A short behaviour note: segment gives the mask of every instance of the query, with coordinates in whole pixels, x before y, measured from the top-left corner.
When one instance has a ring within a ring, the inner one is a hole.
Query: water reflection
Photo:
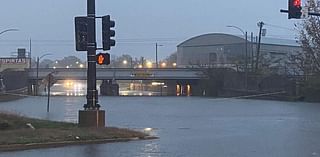
[[[99,148],[99,145],[98,145],[92,144],[94,145],[88,145],[83,148],[85,149],[81,149],[84,151],[82,151],[83,157],[100,157],[104,155],[102,154],[101,153],[101,152]]]
[[[66,80],[62,81],[59,81],[53,85],[50,89],[51,89],[51,95],[56,96],[85,96],[86,94],[86,83],[85,81],[73,80]],[[39,94],[43,95],[47,95],[47,91],[46,87],[42,86],[39,87],[39,88],[42,92]]]
[[[64,106],[64,121],[69,122],[71,122],[76,123],[77,121],[77,114],[78,116],[77,112],[74,112],[78,110],[78,106],[73,105],[75,104],[70,103],[66,103]]]
[[[145,128],[143,129],[137,130],[143,132],[152,136],[158,137],[159,135],[158,131],[160,131],[158,129],[154,128]]]
[[[119,87],[119,95],[124,96],[164,96],[168,94],[167,90],[167,86],[163,83],[155,82],[145,82],[133,83],[130,81],[118,81]],[[50,91],[51,95],[56,96],[85,96],[87,91],[86,86],[86,81],[76,80],[60,80],[52,86]],[[40,95],[47,95],[48,90],[47,92],[46,86],[42,85],[39,87]],[[97,86],[96,88],[99,92],[100,90],[101,81],[97,81]]]
[[[142,157],[157,157],[161,156],[162,153],[160,151],[160,147],[158,143],[159,142],[155,142],[151,141],[150,143],[147,143],[143,146],[145,147],[142,147],[140,152],[142,152],[137,156]]]

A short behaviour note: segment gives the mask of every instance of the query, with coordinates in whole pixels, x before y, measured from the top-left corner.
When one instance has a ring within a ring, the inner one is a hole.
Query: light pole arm
[[[0,31],[0,35],[7,32],[12,31],[20,31],[17,29],[8,29],[6,30],[5,30],[1,32]]]
[[[39,66],[40,62],[39,64],[41,58],[46,57],[44,56],[53,55],[50,53],[45,54],[41,55],[43,56],[37,57],[36,69],[37,69],[36,73],[37,79],[38,81],[38,79],[39,75],[38,77],[39,73]]]
[[[44,57],[50,55],[54,55],[50,53],[48,53],[43,55],[39,57],[38,56],[39,60]]]
[[[247,68],[248,64],[248,51],[247,53],[248,49],[248,44],[247,35],[247,31],[245,32],[240,28],[236,26],[230,25],[226,26],[228,27],[238,29],[240,31],[241,31],[245,39],[245,88],[247,91],[248,81],[248,66]]]
[[[242,33],[245,37],[245,32],[240,28],[236,26],[231,25],[229,25],[225,27],[228,27],[237,29],[242,32]]]

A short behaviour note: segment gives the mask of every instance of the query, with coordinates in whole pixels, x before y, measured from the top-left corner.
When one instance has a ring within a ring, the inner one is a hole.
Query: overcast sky
[[[96,15],[105,15],[110,14],[112,18],[116,21],[116,35],[117,43],[116,47],[111,50],[111,55],[116,55],[129,54],[136,57],[143,56],[154,60],[155,56],[155,42],[164,45],[159,48],[159,57],[161,59],[176,51],[176,46],[180,43],[189,38],[203,34],[210,33],[228,33],[237,35],[241,35],[240,31],[235,29],[226,27],[228,25],[234,25],[240,27],[245,31],[257,33],[258,31],[257,22],[261,21],[266,22],[267,36],[277,38],[294,39],[296,33],[291,30],[293,26],[299,20],[288,20],[287,15],[279,12],[280,9],[287,9],[287,0],[188,0],[96,0]],[[76,55],[83,59],[87,58],[85,52],[76,52],[74,44],[74,16],[86,15],[86,0],[1,0],[0,11],[0,31],[10,28],[17,28],[21,31],[15,32],[10,32],[0,35],[0,48],[1,56],[9,56],[20,47],[29,48],[27,39],[32,38],[32,53],[33,57],[49,52],[57,55],[51,57],[53,58],[62,58],[63,56]],[[97,22],[97,35],[100,39],[100,22]]]

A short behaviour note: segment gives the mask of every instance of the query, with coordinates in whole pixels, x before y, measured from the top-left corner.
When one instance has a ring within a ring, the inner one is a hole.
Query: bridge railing
[[[97,68],[97,79],[107,79],[130,80],[143,80],[147,79],[151,80],[156,79],[162,80],[171,79],[199,79],[203,78],[203,69],[197,68]],[[39,68],[38,71],[38,79],[41,79],[51,72],[55,72],[55,79],[66,79],[85,80],[87,75],[87,68],[58,68],[54,69],[50,68]],[[32,68],[28,69],[29,79],[37,79],[36,72],[37,74],[37,69]]]

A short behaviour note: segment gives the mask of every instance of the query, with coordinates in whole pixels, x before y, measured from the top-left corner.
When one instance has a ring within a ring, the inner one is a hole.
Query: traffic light
[[[111,29],[114,27],[115,27],[115,22],[110,19],[110,15],[107,15],[102,17],[102,38],[103,46],[103,50],[110,50],[112,46],[115,46],[115,41],[116,40],[112,39],[115,35],[115,31]]]
[[[75,17],[75,31],[76,49],[78,51],[87,51],[88,33],[88,24],[87,17]]]
[[[96,55],[96,60],[97,64],[102,65],[109,65],[110,63],[110,54],[108,53],[100,53]]]
[[[300,19],[302,14],[302,11],[301,0],[289,0],[288,13],[288,19],[294,18],[296,19]]]

